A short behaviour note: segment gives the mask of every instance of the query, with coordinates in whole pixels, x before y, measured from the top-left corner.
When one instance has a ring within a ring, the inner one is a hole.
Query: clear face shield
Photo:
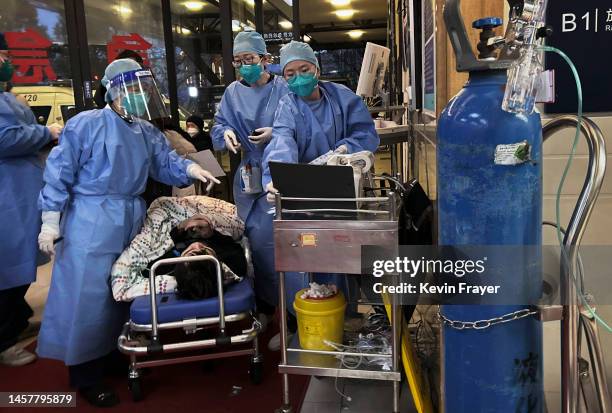
[[[112,102],[113,108],[121,115],[127,117],[131,116],[140,118],[144,120],[151,121],[169,117],[166,106],[152,74],[150,70],[146,69],[139,69],[119,74],[110,80],[108,91],[108,95]]]

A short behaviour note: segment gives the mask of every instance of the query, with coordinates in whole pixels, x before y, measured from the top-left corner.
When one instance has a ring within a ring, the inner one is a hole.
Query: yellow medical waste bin
[[[311,350],[333,350],[335,349],[324,344],[324,340],[342,344],[343,339],[343,334],[344,316],[346,305],[346,301],[344,295],[340,292],[328,298],[301,298],[302,294],[308,289],[303,289],[296,293],[293,306],[296,312],[298,327],[299,340],[301,348]]]

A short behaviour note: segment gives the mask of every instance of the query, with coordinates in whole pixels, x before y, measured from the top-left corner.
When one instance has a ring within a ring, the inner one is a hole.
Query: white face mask
[[[187,132],[191,137],[193,137],[199,133],[199,130],[196,128],[189,128],[188,127]]]

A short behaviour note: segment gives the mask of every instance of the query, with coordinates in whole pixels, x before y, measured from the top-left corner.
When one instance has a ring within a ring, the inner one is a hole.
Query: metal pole
[[[280,325],[281,329],[280,333],[281,349],[281,363],[286,366],[287,362],[287,323],[285,287],[285,272],[279,272],[279,285],[280,321],[281,321]],[[283,404],[282,408],[285,412],[290,407],[289,386],[288,373],[283,373]]]
[[[175,127],[179,125],[178,96],[178,91],[175,55],[173,34],[172,27],[172,13],[170,4],[170,0],[161,0],[162,12],[162,19],[166,57],[168,88],[168,93],[170,101],[170,109],[172,121]]]
[[[601,413],[608,413],[612,412],[612,406],[609,393],[605,368],[604,355],[599,340],[597,321],[586,312],[584,310],[581,316],[581,320],[585,330],[586,340],[591,361],[591,370],[597,392],[597,396],[600,410]]]
[[[293,19],[292,23],[293,39],[297,41],[301,41],[300,15],[300,0],[293,0],[292,7],[292,14]]]
[[[391,51],[390,55],[389,76],[389,105],[397,105],[396,92],[397,75],[396,56],[396,42],[395,29],[396,25],[395,20],[395,0],[388,0],[388,11],[389,15],[388,22],[388,46]]]
[[[263,0],[255,0],[254,10],[255,12],[255,19],[256,31],[261,34],[263,35],[264,31],[264,19],[263,4]]]
[[[80,70],[78,31],[77,27],[75,5],[74,7],[75,0],[65,0],[64,3],[66,19],[67,39],[69,47],[70,64],[72,69],[72,73],[73,91],[76,110],[80,112],[86,109],[84,102],[82,76]]]
[[[222,45],[223,65],[223,74],[225,86],[228,86],[236,80],[235,71],[234,67],[232,66],[233,46],[232,19],[231,0],[224,0],[219,2],[219,7],[221,23],[221,35]],[[241,156],[229,152],[230,162],[230,173],[228,178],[230,189],[232,186],[233,178],[239,167]]]
[[[578,309],[576,299],[576,290],[573,282],[571,279],[571,270],[564,265],[562,285],[562,299],[565,304],[562,324],[561,356],[562,358],[561,373],[562,383],[562,413],[576,413],[578,402],[578,387],[579,383],[578,372],[578,344],[577,340],[578,326]]]

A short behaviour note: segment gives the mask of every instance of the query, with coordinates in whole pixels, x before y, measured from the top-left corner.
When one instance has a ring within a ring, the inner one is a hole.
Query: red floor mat
[[[278,374],[280,352],[269,352],[266,347],[268,340],[275,333],[269,330],[260,339],[261,346],[264,350],[265,365],[263,382],[259,385],[250,384],[248,373],[249,358],[244,357],[216,360],[212,371],[204,371],[200,363],[194,363],[152,368],[149,374],[143,377],[144,400],[137,403],[132,402],[125,378],[114,378],[109,380],[119,394],[121,402],[117,407],[105,410],[115,412],[138,413],[172,412],[239,413],[252,412],[270,413],[280,406],[282,394],[281,380],[282,376]],[[67,369],[61,362],[47,359],[41,359],[27,366],[15,368],[0,367],[0,391],[7,392],[28,391],[32,392],[59,391],[69,391]],[[299,412],[309,383],[308,376],[290,376],[291,399],[294,412]],[[62,411],[97,412],[102,410],[91,406],[83,399],[78,396],[76,410],[62,409]],[[41,412],[39,408],[20,408],[19,412]],[[242,389],[234,394],[232,386],[238,386]]]

